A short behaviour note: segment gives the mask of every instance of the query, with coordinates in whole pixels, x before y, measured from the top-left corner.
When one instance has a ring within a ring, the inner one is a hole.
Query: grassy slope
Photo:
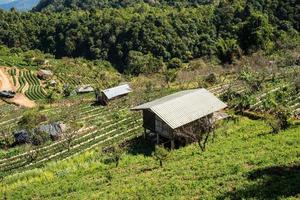
[[[115,168],[113,163],[105,162],[107,157],[100,154],[98,150],[85,153],[70,160],[49,164],[43,168],[33,170],[17,175],[6,178],[2,187],[7,195],[8,199],[64,199],[68,198],[79,199],[182,199],[210,199],[241,196],[245,198],[253,197],[257,199],[272,199],[289,197],[294,198],[300,198],[300,127],[294,125],[288,130],[277,135],[267,134],[269,130],[262,121],[253,121],[244,118],[235,125],[232,121],[218,130],[218,137],[212,144],[211,140],[205,153],[201,153],[195,144],[172,152],[168,160],[163,168],[158,168],[158,163],[149,156],[137,153],[141,148],[136,147],[123,156],[119,167]]]

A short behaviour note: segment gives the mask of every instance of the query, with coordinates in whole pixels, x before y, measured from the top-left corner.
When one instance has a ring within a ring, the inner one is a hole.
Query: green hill
[[[99,150],[91,151],[68,160],[50,163],[40,169],[36,169],[4,178],[2,186],[2,194],[9,199],[96,199],[227,199],[296,199],[300,197],[300,160],[299,156],[300,148],[300,125],[294,125],[288,130],[276,135],[269,134],[269,128],[261,121],[254,121],[244,118],[237,122],[229,122],[216,131],[217,138],[212,142],[210,140],[206,152],[201,152],[197,145],[193,145],[171,152],[161,169],[158,163],[151,155],[152,148],[149,144],[137,142],[128,146],[127,151],[121,158],[119,167],[115,167],[115,163],[109,162],[111,156],[104,154]]]

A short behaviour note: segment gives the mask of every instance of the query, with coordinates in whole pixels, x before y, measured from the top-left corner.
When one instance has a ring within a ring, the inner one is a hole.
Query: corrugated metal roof
[[[211,93],[205,89],[196,89],[194,90],[188,90],[176,93],[162,98],[133,108],[133,110],[140,110],[149,109],[157,115],[166,123],[172,128],[174,129],[182,126],[196,120],[215,112],[223,109],[227,107],[227,105],[221,101]]]
[[[132,92],[132,90],[128,84],[123,84],[125,85],[122,85],[115,87],[107,89],[102,91],[105,96],[109,99],[110,99],[123,95],[127,94],[131,92]]]

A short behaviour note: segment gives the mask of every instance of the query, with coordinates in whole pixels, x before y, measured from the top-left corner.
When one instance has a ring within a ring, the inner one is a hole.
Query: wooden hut
[[[108,105],[109,101],[113,100],[114,99],[119,98],[128,94],[133,91],[132,90],[131,87],[130,88],[129,84],[125,84],[115,87],[103,90],[100,92],[96,92],[96,101],[102,105]]]
[[[212,120],[215,112],[222,110],[228,106],[221,101],[211,93],[205,89],[196,89],[192,90],[187,90],[176,93],[133,108],[131,110],[143,110],[143,126],[145,130],[145,134],[150,133],[156,133],[158,143],[160,137],[166,138],[171,141],[171,148],[174,148],[174,141],[181,138],[175,138],[175,132],[179,132],[183,130],[184,127],[191,127],[195,125],[197,121],[207,117]]]

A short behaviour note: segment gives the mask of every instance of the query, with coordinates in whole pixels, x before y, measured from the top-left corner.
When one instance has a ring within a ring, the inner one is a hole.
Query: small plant
[[[39,153],[38,149],[37,149],[32,145],[28,144],[30,145],[25,146],[27,147],[25,148],[27,153],[26,154],[26,159],[28,163],[31,163],[35,161],[38,157]]]
[[[238,112],[242,112],[250,108],[250,106],[254,104],[256,100],[254,96],[250,93],[252,92],[245,92],[239,96],[236,100],[235,105],[236,105],[235,108]]]
[[[159,161],[160,167],[163,167],[163,161],[164,163],[167,159],[169,155],[169,151],[164,148],[163,146],[157,146],[159,145],[155,146],[155,152],[153,153],[153,157],[157,160]]]
[[[121,159],[123,152],[121,148],[117,145],[116,145],[113,150],[112,152],[112,156],[115,163],[115,166],[118,167],[119,165],[119,163]]]

